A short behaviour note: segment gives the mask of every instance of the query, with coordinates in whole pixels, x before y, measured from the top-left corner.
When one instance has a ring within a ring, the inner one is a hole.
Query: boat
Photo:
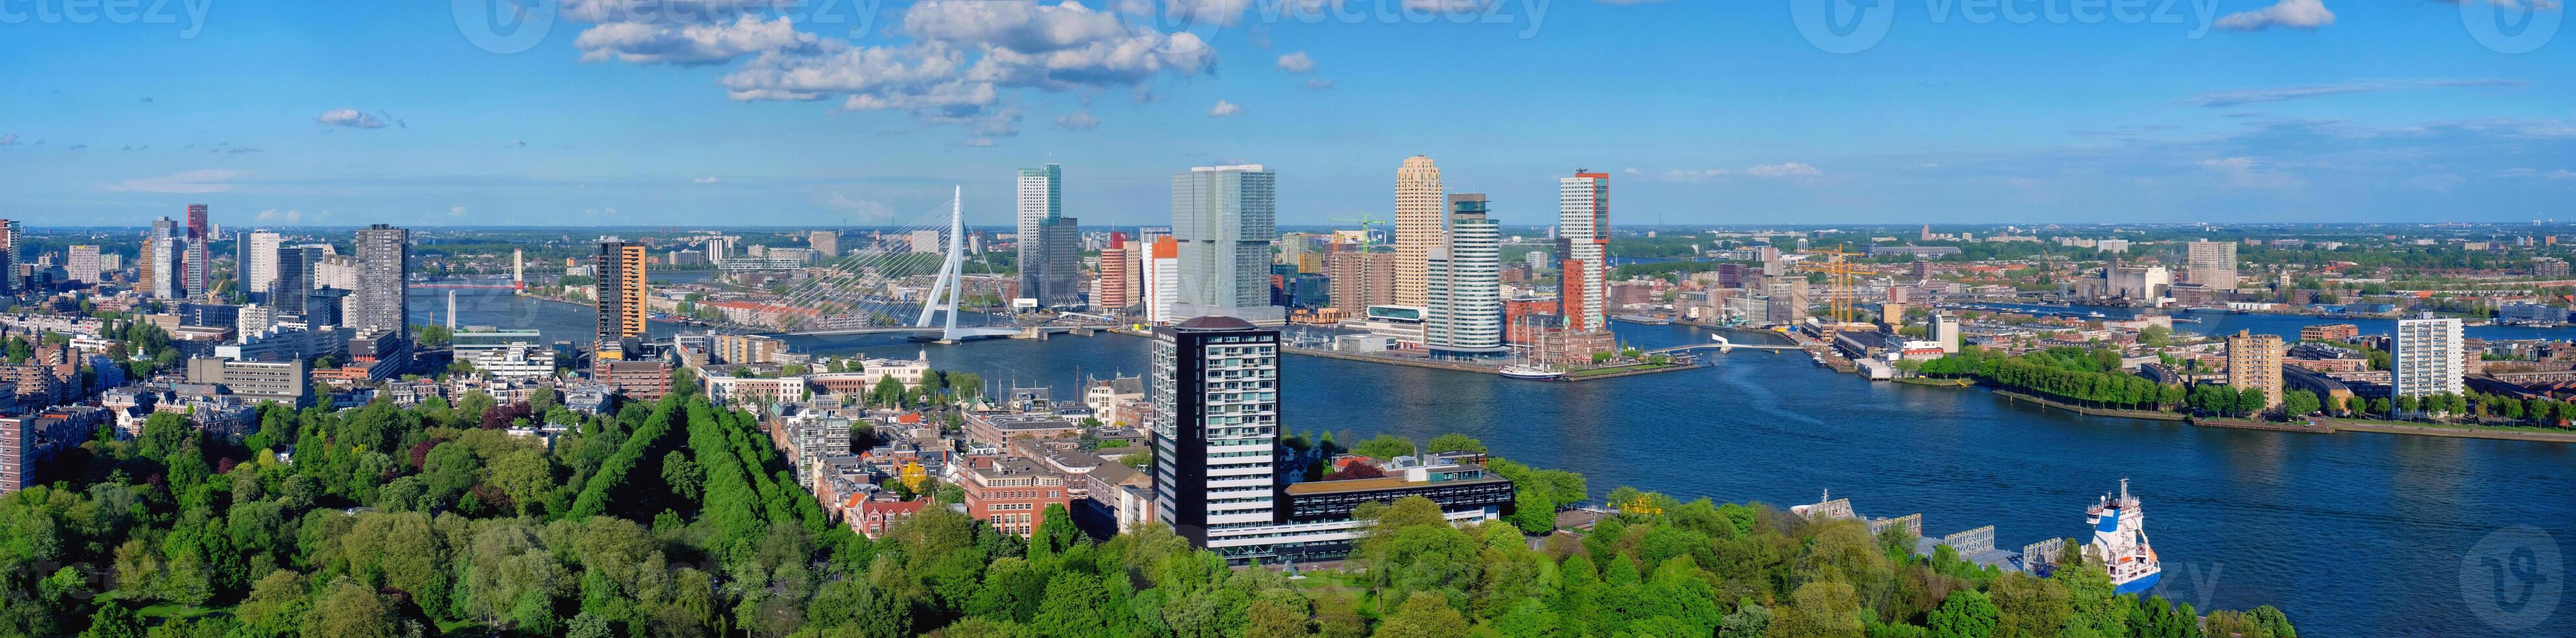
[[[1674,323],[1673,319],[1666,317],[1628,314],[1612,315],[1611,320],[1650,325],[1668,325]]]
[[[1544,367],[1533,365],[1512,365],[1500,368],[1496,373],[1506,378],[1530,380],[1557,380],[1564,377],[1564,373]]]
[[[2140,501],[2128,493],[2128,480],[2123,478],[2117,496],[2107,494],[2087,510],[2087,522],[2094,527],[2093,541],[2082,548],[2088,559],[2100,563],[2108,572],[2116,594],[2141,592],[2155,585],[2160,578],[2159,560],[2143,530],[2143,514]]]
[[[2093,318],[2104,318],[2108,316],[2102,312],[2096,311],[2092,311],[2094,312],[2089,312],[2086,316]]]
[[[2188,312],[2211,314],[2223,314],[2227,315],[2240,314],[2242,311],[2227,307],[2217,306],[2197,306],[2184,309]]]

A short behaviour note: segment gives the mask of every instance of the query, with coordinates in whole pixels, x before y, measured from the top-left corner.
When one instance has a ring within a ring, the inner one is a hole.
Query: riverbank
[[[2013,400],[2033,403],[2090,416],[2101,416],[2166,421],[2186,421],[2187,417],[2181,414],[2155,411],[2109,409],[2081,406],[2008,390],[1994,389],[1991,394]]]
[[[2381,421],[2366,421],[2319,418],[2318,421],[2341,431],[2438,436],[2576,444],[2576,432],[2558,432],[2531,430]]]
[[[1493,375],[1498,375],[1499,366],[1446,362],[1423,359],[1377,356],[1308,348],[1283,347],[1282,352],[1289,354],[1360,362],[1396,365]],[[1641,363],[1632,365],[1572,371],[1559,381],[1587,381],[1693,369],[1703,366],[1675,363],[1659,364]]]
[[[2471,426],[2318,418],[2309,423],[2279,423],[2238,419],[2194,418],[2180,413],[2092,408],[2006,390],[1991,390],[1992,394],[2014,401],[2034,403],[2083,415],[2185,422],[2204,427],[2304,433],[2330,434],[2349,432],[2453,437],[2569,444],[2576,444],[2576,432],[2563,432],[2475,427]]]

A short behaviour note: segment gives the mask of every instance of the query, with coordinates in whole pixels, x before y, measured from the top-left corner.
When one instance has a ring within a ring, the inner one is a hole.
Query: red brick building
[[[1031,459],[1015,457],[989,457],[972,460],[973,466],[961,473],[967,513],[972,517],[986,521],[1000,531],[1027,537],[1043,522],[1042,515],[1048,505],[1062,505],[1070,512],[1071,500],[1067,476]]]
[[[673,368],[669,363],[662,361],[601,361],[594,369],[594,377],[628,399],[643,401],[656,401],[671,390]]]
[[[845,521],[853,531],[871,539],[880,538],[888,529],[915,516],[932,500],[925,498],[912,501],[880,501],[860,496],[855,498],[843,508]]]

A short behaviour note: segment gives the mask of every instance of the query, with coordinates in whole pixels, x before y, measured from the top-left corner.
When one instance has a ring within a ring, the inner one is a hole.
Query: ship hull
[[[2128,582],[2115,585],[2115,594],[2139,593],[2151,588],[2159,582],[2162,573],[2159,571],[2154,573],[2150,573]]]

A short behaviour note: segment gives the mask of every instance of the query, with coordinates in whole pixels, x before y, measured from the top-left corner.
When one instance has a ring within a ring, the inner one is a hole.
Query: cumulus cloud
[[[168,176],[130,179],[103,187],[107,191],[179,194],[196,194],[232,191],[233,185],[228,182],[238,176],[238,172],[226,169],[203,169],[172,174]]]
[[[1228,117],[1242,113],[1244,109],[1238,105],[1224,100],[1219,100],[1213,108],[1209,111],[1208,116],[1217,118]]]
[[[1056,126],[1069,130],[1083,131],[1096,129],[1101,123],[1099,119],[1087,111],[1078,111],[1058,116],[1054,121]]]
[[[2213,25],[2218,29],[2236,31],[2260,31],[2275,27],[2314,29],[2332,24],[2337,16],[2324,5],[2322,0],[2279,0],[2276,4],[2264,8],[2227,15],[2216,21]]]
[[[572,20],[598,23],[619,22],[676,24],[698,22],[719,22],[781,4],[782,0],[562,0],[559,9],[561,16]]]
[[[290,210],[268,209],[262,211],[255,216],[258,221],[281,221],[290,223],[300,221],[304,215],[298,210]]]
[[[1280,56],[1276,63],[1278,68],[1289,73],[1302,74],[1314,71],[1317,65],[1310,55],[1302,51]]]
[[[378,117],[355,109],[343,108],[323,112],[315,118],[316,122],[326,126],[365,129],[378,129],[386,126],[386,122]]]
[[[2249,104],[2276,102],[2355,94],[2418,89],[2451,88],[2510,87],[2528,86],[2526,81],[2506,79],[2429,79],[2425,80],[2379,80],[2333,84],[2205,91],[2194,93],[2177,102],[2181,104],[2217,108],[2226,108]]]
[[[700,184],[711,184],[721,182],[721,178],[714,176],[709,176],[693,179],[693,183]]]
[[[2561,169],[2551,171],[2545,175],[2552,180],[2576,180],[2576,171]]]
[[[797,32],[787,17],[766,21],[755,15],[745,15],[730,23],[692,24],[679,25],[633,22],[618,22],[597,25],[580,33],[573,42],[584,62],[619,61],[636,64],[664,64],[695,66],[726,63],[745,55],[770,51],[803,49],[812,46],[818,41],[814,35]]]

